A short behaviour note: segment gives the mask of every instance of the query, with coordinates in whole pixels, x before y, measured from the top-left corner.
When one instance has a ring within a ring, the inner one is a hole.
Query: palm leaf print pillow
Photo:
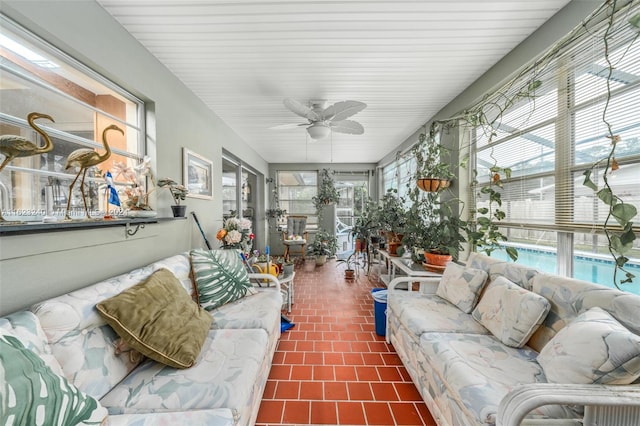
[[[208,250],[196,249],[191,251],[191,262],[193,275],[199,303],[204,309],[211,311],[221,306],[257,292],[250,283],[246,269],[242,263],[239,250],[232,249],[224,250]]]
[[[34,353],[25,347],[16,337],[9,335],[0,335],[0,424],[31,425],[100,425],[109,413],[101,406],[97,400],[81,391],[62,376],[57,375]]]

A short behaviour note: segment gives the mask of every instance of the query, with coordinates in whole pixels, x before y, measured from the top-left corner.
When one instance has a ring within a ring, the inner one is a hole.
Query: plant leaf
[[[628,229],[620,235],[620,238],[622,245],[631,244],[636,238],[635,234],[632,229]]]
[[[608,205],[613,205],[614,203],[614,198],[612,193],[610,189],[605,187],[598,191],[597,194],[598,198]]]
[[[590,170],[585,170],[583,174],[585,178],[583,182],[583,186],[585,186],[593,190],[594,191],[598,191],[598,189],[594,182],[592,181],[590,177],[592,172],[592,170],[588,169]]]
[[[491,222],[489,218],[485,217],[478,217],[477,221],[479,225],[483,226],[487,226],[490,225]]]
[[[516,248],[514,247],[506,247],[506,252],[507,254],[514,262],[517,261],[518,257],[518,253]]]
[[[612,207],[612,213],[613,217],[617,220],[620,225],[624,227],[631,221],[631,219],[637,215],[637,211],[636,207],[630,204],[618,203]]]

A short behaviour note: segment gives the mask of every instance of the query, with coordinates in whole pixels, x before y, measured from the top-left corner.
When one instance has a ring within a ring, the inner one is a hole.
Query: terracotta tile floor
[[[355,282],[347,282],[343,277],[343,264],[336,266],[335,260],[317,268],[311,259],[305,263],[296,265],[295,298],[292,312],[288,315],[296,325],[282,335],[276,351],[257,420],[257,425],[436,425],[392,346],[387,344],[384,338],[376,334],[371,288],[381,286],[375,277],[370,278],[362,274]]]

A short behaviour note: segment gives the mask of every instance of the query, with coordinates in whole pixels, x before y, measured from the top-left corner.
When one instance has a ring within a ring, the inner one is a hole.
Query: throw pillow
[[[160,269],[144,281],[107,300],[100,302],[96,307],[105,320],[128,345],[142,354],[158,362],[177,368],[187,368],[192,366],[200,353],[212,322],[212,317],[192,300],[173,273],[166,269]]]
[[[35,353],[25,347],[16,336],[0,334],[0,424],[5,425],[99,425],[108,415],[107,411],[97,400],[81,391],[63,377],[55,374]]]
[[[487,272],[480,270],[466,267],[449,261],[437,288],[436,294],[440,297],[455,305],[461,310],[466,313],[470,313],[476,305],[480,294],[487,281],[488,276]]]
[[[543,348],[537,358],[549,382],[556,383],[589,384],[593,383],[619,385],[629,384],[640,377],[640,337],[627,329],[607,312],[600,308],[594,307],[578,316],[554,336]]]
[[[242,262],[239,250],[232,249],[224,250],[209,250],[196,249],[191,251],[191,261],[194,280],[200,305],[209,312],[221,306],[249,295],[257,294],[250,281],[246,270]]]
[[[473,318],[486,328],[505,345],[518,348],[524,346],[536,329],[542,324],[550,309],[550,302],[544,297],[523,288],[503,277],[498,277],[488,284],[482,296],[472,314]]]

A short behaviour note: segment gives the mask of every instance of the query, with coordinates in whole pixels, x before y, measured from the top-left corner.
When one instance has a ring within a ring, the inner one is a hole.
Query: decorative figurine
[[[33,112],[28,114],[27,120],[29,125],[38,133],[43,137],[45,142],[43,146],[39,147],[32,142],[21,136],[15,135],[4,135],[0,136],[0,152],[6,157],[0,165],[0,173],[14,158],[21,157],[26,157],[49,152],[53,149],[53,144],[49,136],[33,122],[37,119],[45,118],[53,122],[55,122],[51,116],[41,113]],[[0,223],[5,222],[0,208]]]
[[[107,142],[106,135],[109,130],[116,130],[124,135],[124,131],[116,125],[110,125],[103,130],[102,137],[103,145],[106,152],[100,156],[94,149],[88,148],[81,148],[70,153],[66,162],[65,168],[76,167],[80,168],[75,178],[69,187],[69,194],[65,216],[65,220],[72,220],[69,214],[70,209],[72,190],[81,173],[83,174],[81,182],[81,191],[87,219],[91,219],[88,209],[84,187],[84,182],[87,169],[103,162],[107,160],[111,154],[111,150]]]

